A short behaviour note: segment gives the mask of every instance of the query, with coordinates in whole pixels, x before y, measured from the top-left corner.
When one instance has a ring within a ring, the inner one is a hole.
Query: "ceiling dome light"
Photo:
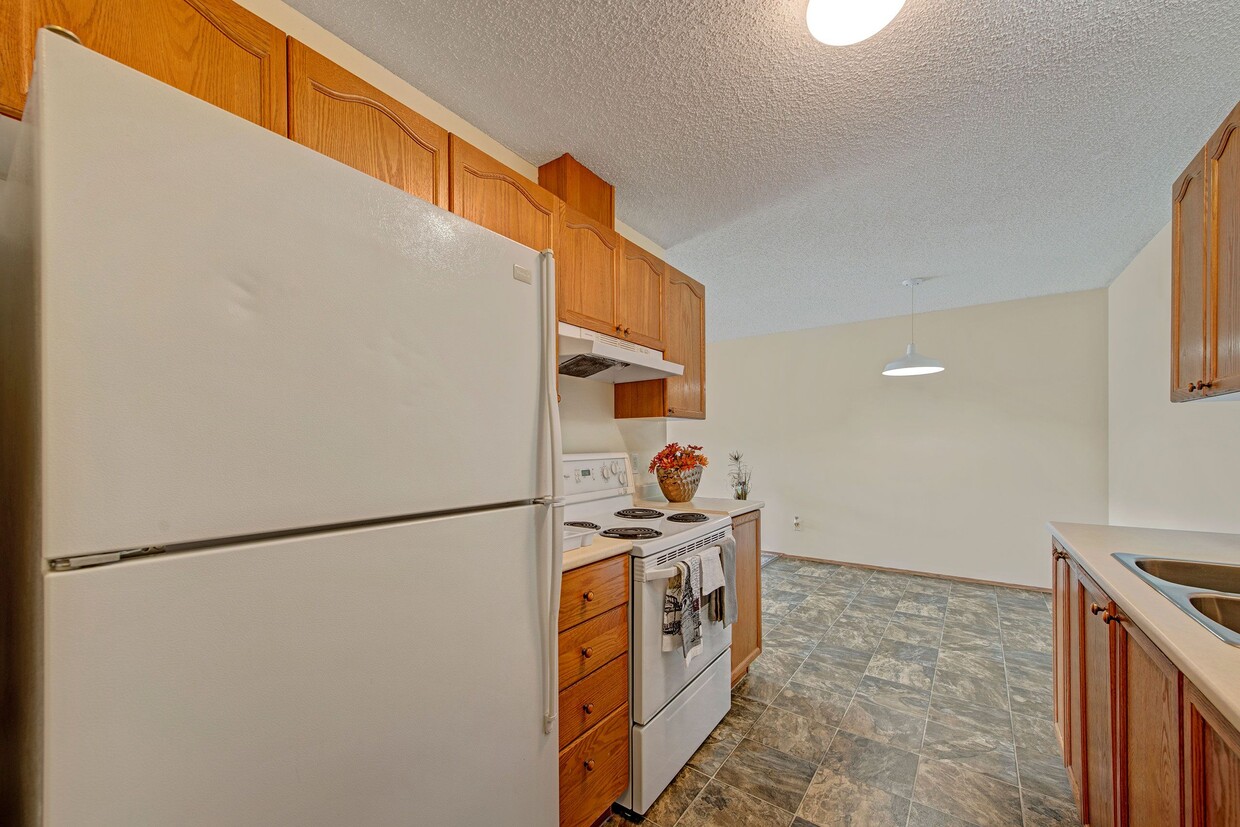
[[[806,15],[809,31],[814,38],[823,43],[833,46],[848,46],[868,39],[886,27],[896,16],[904,5],[905,0],[809,0]]]
[[[882,373],[887,376],[913,376],[937,373],[945,370],[943,362],[939,360],[919,354],[916,349],[914,341],[914,331],[915,309],[914,299],[916,286],[923,283],[924,279],[917,278],[903,281],[902,286],[910,287],[910,340],[904,356],[888,363]]]

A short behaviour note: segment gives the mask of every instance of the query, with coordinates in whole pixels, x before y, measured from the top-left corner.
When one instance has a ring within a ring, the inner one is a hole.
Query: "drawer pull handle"
[[[592,647],[582,647],[582,653],[583,657],[587,658],[591,658],[593,654],[593,650]]]
[[[583,597],[585,601],[590,602],[594,600],[594,593],[592,590],[584,593]]]
[[[593,772],[595,768],[595,762],[593,759],[589,759],[584,762],[584,766],[587,772]]]
[[[593,703],[587,703],[583,705],[584,714],[591,715],[594,711],[595,707]]]

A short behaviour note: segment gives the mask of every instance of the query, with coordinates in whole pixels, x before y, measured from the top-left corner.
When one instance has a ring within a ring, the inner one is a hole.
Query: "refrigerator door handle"
[[[549,603],[546,620],[545,662],[546,668],[546,700],[544,714],[544,732],[550,735],[555,729],[558,712],[558,618],[560,605],[563,562],[563,486],[561,477],[562,457],[561,430],[557,391],[558,359],[557,347],[558,333],[554,263],[553,251],[548,249],[541,253],[543,358],[542,375],[545,397],[549,451],[544,452],[544,461],[549,462],[546,477],[550,480],[548,505],[551,519],[547,569],[550,579],[548,586]]]

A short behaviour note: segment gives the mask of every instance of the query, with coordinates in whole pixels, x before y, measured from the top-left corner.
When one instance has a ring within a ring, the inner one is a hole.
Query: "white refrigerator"
[[[41,32],[33,87],[8,179],[0,185],[0,324],[6,646],[3,679],[5,742],[4,823],[102,827],[329,825],[552,825],[557,823],[556,632],[561,567],[552,270],[551,259],[65,40]]]

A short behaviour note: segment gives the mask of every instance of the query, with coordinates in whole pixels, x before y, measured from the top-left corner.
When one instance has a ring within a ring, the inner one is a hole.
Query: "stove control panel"
[[[579,495],[598,495],[613,496],[632,492],[632,475],[627,454],[568,454],[564,456],[562,466],[564,494],[570,498]]]

